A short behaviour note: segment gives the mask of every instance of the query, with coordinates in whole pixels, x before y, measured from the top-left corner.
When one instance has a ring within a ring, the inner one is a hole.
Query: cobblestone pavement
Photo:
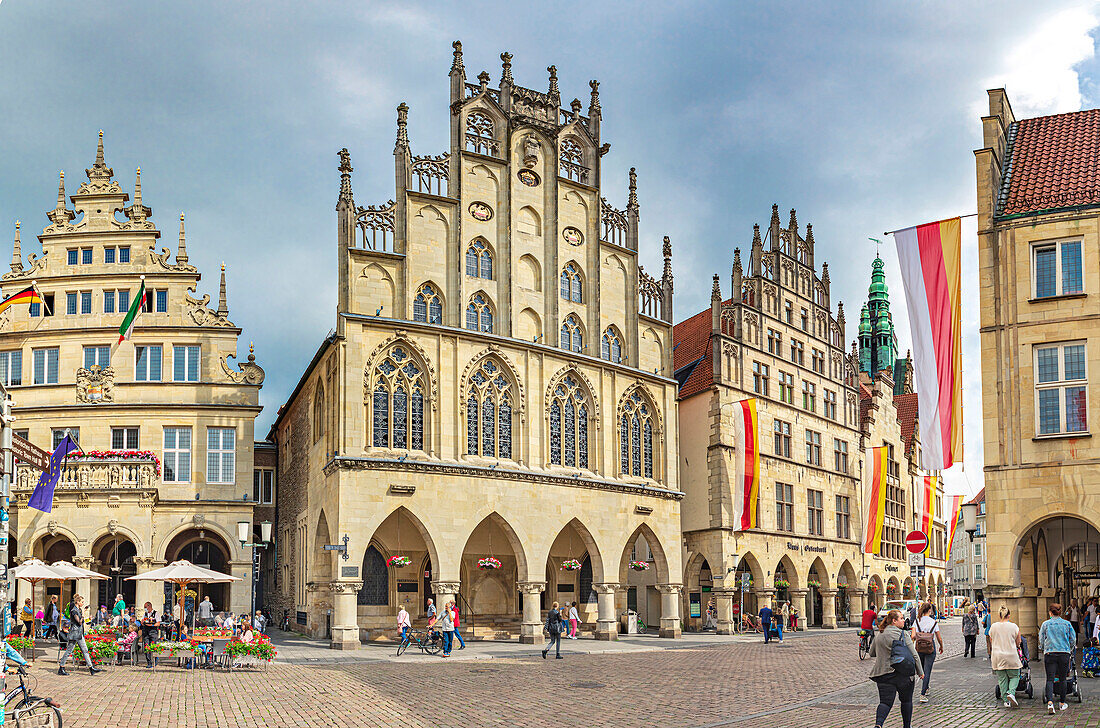
[[[542,660],[537,648],[477,642],[455,656],[501,652],[490,660],[446,660],[416,655],[401,661],[384,660],[365,649],[357,661],[346,661],[344,654],[320,649],[312,659],[300,644],[299,657],[315,663],[275,663],[266,673],[112,667],[93,677],[78,669],[61,678],[44,658],[33,668],[38,694],[54,696],[65,708],[65,727],[203,728],[365,726],[372,728],[435,726],[673,726],[685,728],[711,726],[862,728],[872,725],[876,693],[866,676],[870,663],[857,660],[854,631],[796,634],[781,645],[738,639],[708,644],[704,638],[671,647],[643,644],[644,651],[584,653],[584,641],[565,642],[562,660]],[[948,650],[933,669],[932,702],[915,706],[915,728],[957,728],[963,726],[1100,726],[1100,681],[1082,680],[1085,701],[1059,716],[1047,717],[1040,701],[1021,700],[1022,708],[1009,712],[992,699],[993,681],[980,647],[978,660],[962,659],[958,619],[944,624]],[[896,707],[887,726],[901,726]],[[1041,673],[1036,671],[1035,683],[1041,691]]]

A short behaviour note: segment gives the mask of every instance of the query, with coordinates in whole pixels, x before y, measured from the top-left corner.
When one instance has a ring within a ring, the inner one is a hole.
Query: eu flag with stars
[[[50,458],[49,468],[42,473],[36,486],[29,499],[28,506],[46,513],[51,513],[55,488],[60,477],[62,468],[67,455],[71,452],[81,450],[67,433]]]

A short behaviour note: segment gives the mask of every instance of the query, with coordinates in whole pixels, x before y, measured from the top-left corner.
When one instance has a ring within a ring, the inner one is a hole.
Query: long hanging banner
[[[909,315],[913,343],[914,377],[918,394],[920,436],[925,464],[931,470],[945,470],[963,459],[962,410],[960,272],[961,244],[961,225],[959,217],[914,227],[894,232]]]
[[[735,442],[741,445],[741,449],[735,456],[733,488],[733,530],[738,531],[758,527],[758,517],[757,508],[760,480],[760,463],[759,436],[757,412],[757,400],[753,398],[738,401],[734,418]]]
[[[955,495],[952,500],[951,513],[951,517],[949,523],[949,529],[947,547],[945,560],[949,562],[954,538],[959,519],[959,512],[963,495]]]
[[[922,480],[923,496],[923,508],[920,529],[928,538],[930,542],[932,538],[933,508],[935,495],[939,480],[938,476],[925,475]]]
[[[871,447],[867,460],[869,464],[868,470],[871,478],[870,485],[870,496],[868,500],[868,511],[864,536],[864,553],[879,554],[881,550],[882,535],[885,513],[887,462],[888,446]]]

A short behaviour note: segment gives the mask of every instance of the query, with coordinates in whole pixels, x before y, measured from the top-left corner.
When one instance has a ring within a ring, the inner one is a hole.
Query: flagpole
[[[979,213],[971,213],[969,214],[959,215],[946,218],[928,223],[922,223],[922,225],[927,224],[935,224],[954,219],[963,219],[972,217],[976,217]],[[891,235],[909,228],[901,228],[896,230],[883,232],[884,235]]]

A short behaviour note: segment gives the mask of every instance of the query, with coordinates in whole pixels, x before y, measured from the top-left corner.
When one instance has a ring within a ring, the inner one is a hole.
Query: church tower
[[[885,281],[884,262],[877,255],[872,267],[872,276],[867,301],[862,310],[859,328],[859,347],[860,369],[873,378],[881,371],[888,371],[893,378],[897,354],[897,340],[892,319],[887,285]]]

